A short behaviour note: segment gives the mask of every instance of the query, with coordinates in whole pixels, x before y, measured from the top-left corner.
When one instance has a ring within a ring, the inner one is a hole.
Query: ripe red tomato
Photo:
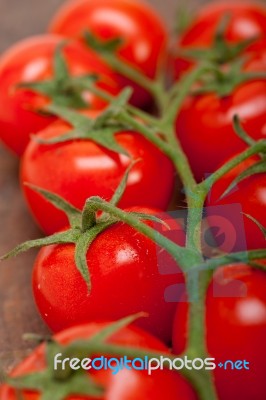
[[[262,400],[265,396],[266,391],[265,372],[265,366],[266,348],[263,344],[265,340],[266,330],[266,272],[255,270],[244,264],[228,266],[217,271],[207,293],[206,310],[207,345],[210,355],[216,359],[216,368],[214,372],[215,382],[220,400],[234,400],[238,398],[245,400]],[[173,332],[173,340],[174,352],[178,354],[184,351],[187,339],[187,328],[188,302],[178,303]],[[218,366],[220,362],[224,364],[228,360],[236,361],[240,360],[249,362],[249,370],[244,368],[232,370],[232,364],[227,365],[227,370]]]
[[[49,31],[53,33],[61,34],[73,38],[81,38],[85,31],[88,30],[103,40],[108,40],[120,37],[125,43],[116,51],[120,57],[145,75],[151,78],[155,77],[156,72],[159,60],[165,56],[168,37],[165,27],[159,16],[145,3],[139,1],[133,0],[72,0],[62,7],[54,18],[50,26]],[[146,104],[149,99],[146,92],[135,85],[135,92],[131,101],[136,105],[142,106]],[[121,79],[122,85],[128,85],[129,81],[126,79]]]
[[[33,272],[33,290],[36,303],[43,319],[53,331],[58,331],[77,324],[98,320],[118,319],[137,312],[143,311],[148,313],[148,317],[138,320],[137,324],[167,342],[170,342],[176,299],[169,298],[172,286],[179,284],[182,292],[184,281],[183,275],[177,265],[167,252],[162,250],[152,241],[125,224],[117,223],[98,235],[90,247],[87,254],[87,262],[91,277],[91,290],[89,294],[86,283],[75,265],[74,256],[74,245],[54,245],[42,248],[36,260]],[[180,245],[185,245],[185,233],[179,224],[171,221],[167,215],[162,213],[158,217],[171,222],[171,226],[175,225],[175,230],[167,231],[163,234]],[[132,210],[153,214],[156,210],[136,208]],[[157,224],[155,229],[160,230]],[[152,225],[151,221],[146,223]]]
[[[13,47],[1,56],[0,61],[0,137],[7,147],[18,155],[22,155],[29,140],[30,135],[39,131],[49,125],[55,118],[40,112],[40,109],[44,107],[50,100],[45,96],[32,90],[23,88],[18,88],[17,85],[21,83],[27,83],[38,81],[51,80],[54,76],[54,71],[53,62],[56,50],[65,38],[55,35],[44,35],[24,40]],[[97,55],[92,52],[86,51],[79,43],[69,42],[62,49],[62,53],[65,58],[70,74],[74,76],[78,76],[93,73],[98,73],[101,78],[101,86],[115,95],[119,90],[118,85],[111,70],[101,61]],[[88,91],[84,91],[83,95],[85,100],[88,100],[93,108],[103,108],[105,104],[103,101]]]
[[[196,400],[196,396],[194,391],[184,378],[177,373],[167,370],[155,370],[150,377],[146,371],[123,369],[115,375],[109,370],[102,370],[94,371],[90,376],[95,382],[103,386],[105,390],[105,394],[97,399],[102,400],[148,400],[146,399],[161,400],[163,396],[170,400]],[[167,349],[162,343],[152,336],[142,330],[129,326],[114,334],[108,342],[113,344],[159,352],[168,353]],[[97,333],[107,325],[106,323],[91,323],[87,325],[74,327],[55,336],[55,340],[61,344],[67,345],[78,340],[88,339]],[[12,376],[17,377],[44,370],[46,365],[45,349],[45,345],[41,345],[13,371]],[[10,386],[4,384],[0,389],[1,400],[17,400],[20,398]],[[23,400],[40,400],[40,394],[32,391],[23,390]],[[80,395],[78,396],[69,396],[68,400],[84,399],[89,400],[95,399],[95,397]],[[83,357],[88,357],[85,353]]]
[[[247,145],[235,132],[233,126],[233,116],[236,114],[240,117],[243,127],[246,131],[253,139],[257,140],[265,138],[266,130],[266,81],[257,79],[237,86],[230,95],[221,97],[217,94],[213,92],[205,94],[190,96],[184,103],[176,123],[177,134],[186,153],[189,159],[195,178],[199,182],[213,172],[229,158],[246,149]],[[253,56],[246,64],[242,70],[246,72],[261,72],[265,71],[266,65],[266,52],[264,52],[264,56],[260,53]]]
[[[189,27],[181,37],[178,42],[178,46],[180,50],[185,50],[210,48],[214,41],[215,35],[220,24],[225,15],[230,16],[229,23],[225,30],[225,38],[228,43],[235,44],[250,38],[262,37],[266,37],[266,9],[262,4],[249,1],[230,1],[226,0],[207,4],[199,11]],[[174,63],[175,76],[178,77],[189,69],[194,64],[191,60],[181,56],[176,56]]]
[[[266,215],[265,211],[266,203],[266,174],[262,173],[253,175],[239,182],[227,195],[222,198],[221,197],[226,190],[239,174],[243,172],[255,163],[256,159],[249,159],[242,163],[225,175],[213,186],[207,202],[207,206],[213,206],[206,209],[209,217],[214,223],[216,218],[216,223],[219,227],[219,222],[217,218],[222,214],[222,206],[239,205],[239,216],[243,213],[251,216],[257,220],[262,226],[266,227]],[[243,224],[234,226],[236,238],[242,234],[241,230],[244,230],[243,235],[243,243],[239,243],[239,250],[266,248],[266,241],[262,231],[260,229],[254,222],[244,215],[241,217],[243,220]]]
[[[148,206],[166,209],[172,195],[174,183],[174,169],[171,162],[158,149],[139,134],[127,131],[116,134],[117,141],[129,153],[130,157],[108,150],[88,140],[75,140],[53,145],[41,145],[32,139],[24,155],[21,166],[21,184],[28,204],[34,217],[40,226],[46,233],[50,234],[64,228],[67,224],[67,220],[64,214],[49,203],[41,196],[28,187],[22,185],[27,182],[56,193],[78,208],[82,209],[87,198],[97,194],[107,200],[110,200],[132,160],[143,159],[134,166],[129,175],[127,187],[119,205],[123,208],[138,205]],[[37,135],[42,138],[47,139],[61,135],[70,130],[69,126],[62,122],[58,122]]]

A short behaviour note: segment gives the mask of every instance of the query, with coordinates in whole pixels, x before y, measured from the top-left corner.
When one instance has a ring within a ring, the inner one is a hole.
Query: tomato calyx
[[[98,74],[91,74],[75,77],[70,74],[66,61],[62,53],[62,49],[66,45],[65,41],[56,47],[53,62],[53,67],[54,77],[49,80],[30,82],[23,82],[16,86],[19,89],[28,89],[46,96],[50,99],[52,103],[61,106],[63,106],[81,110],[89,108],[89,103],[84,99],[83,94],[88,83],[96,82],[98,79]],[[43,112],[42,108],[39,112]]]
[[[266,74],[263,72],[246,72],[244,69],[247,59],[243,54],[245,49],[257,40],[257,37],[253,37],[236,43],[231,43],[226,40],[226,32],[230,19],[230,15],[226,14],[222,19],[218,27],[211,46],[210,48],[197,48],[181,50],[181,55],[202,63],[213,65],[210,73],[203,75],[199,81],[199,85],[193,93],[193,94],[198,95],[209,93],[214,93],[221,97],[229,96],[240,85],[253,80],[260,79],[266,79]]]
[[[65,346],[52,339],[44,343],[45,349],[45,358],[46,364],[45,368],[40,371],[16,377],[6,377],[6,383],[10,386],[20,391],[25,390],[35,391],[41,393],[43,400],[63,400],[67,398],[71,395],[81,395],[97,397],[104,396],[105,388],[97,382],[86,370],[82,369],[77,370],[71,369],[70,364],[66,364],[63,368],[63,364],[58,364],[55,370],[55,357],[60,353],[61,359],[90,357],[96,354],[121,355],[128,355],[132,357],[143,356],[149,354],[149,350],[133,348],[126,346],[120,346],[107,342],[111,337],[141,317],[145,317],[146,313],[139,313],[111,323],[101,328],[101,330],[88,339],[78,339]],[[105,352],[108,347],[109,353]]]
[[[197,61],[208,61],[220,66],[227,64],[232,61],[236,60],[240,56],[241,56],[246,48],[257,40],[257,37],[248,38],[237,43],[231,43],[226,40],[226,31],[230,22],[231,14],[226,14],[221,20],[218,26],[215,34],[213,40],[212,45],[208,48],[195,48],[183,50],[181,53]]]
[[[215,93],[219,97],[223,97],[230,96],[234,91],[239,86],[248,82],[259,80],[266,80],[266,72],[245,72],[243,68],[246,60],[244,58],[240,58],[229,63],[223,66],[217,66],[213,64],[212,72],[208,74],[202,76],[198,86],[193,92],[194,95],[201,95],[211,93]]]
[[[118,222],[123,221],[118,215],[114,215],[114,210],[120,210],[116,208],[126,188],[128,176],[132,168],[140,160],[135,160],[127,169],[118,187],[109,203],[96,196],[88,198],[82,211],[78,209],[59,196],[41,188],[26,183],[30,188],[41,195],[57,208],[64,212],[68,219],[69,224],[69,228],[63,231],[44,238],[28,241],[19,245],[8,253],[0,258],[0,261],[13,257],[32,248],[41,247],[57,244],[69,244],[71,243],[75,245],[75,262],[77,268],[87,285],[89,293],[91,289],[90,269],[87,263],[87,253],[91,245],[98,235],[109,227]],[[153,215],[131,211],[129,212],[121,210],[123,215],[128,215],[129,225],[138,228],[140,232],[142,227],[148,228],[147,236],[154,240],[156,231],[142,223],[141,220],[152,221],[165,225],[169,228],[167,224],[159,218]],[[162,236],[163,240],[170,243],[173,254],[178,249],[184,252],[184,249]],[[104,206],[109,204],[109,208],[104,211]]]
[[[266,157],[265,153],[266,151],[266,140],[264,139],[257,141],[250,137],[247,133],[243,128],[240,121],[238,115],[234,115],[233,120],[233,125],[235,133],[250,147],[256,147],[260,148],[260,151],[256,153],[259,157],[258,161],[254,162],[254,163],[239,174],[236,177],[222,194],[219,199],[221,199],[227,195],[235,186],[245,179],[251,176],[262,173],[266,173],[266,161],[265,163]]]
[[[97,116],[92,118],[87,114],[86,115],[70,109],[66,107],[54,104],[51,104],[44,109],[63,120],[72,126],[72,129],[66,133],[48,140],[45,140],[37,137],[33,137],[38,143],[47,145],[52,144],[62,143],[67,141],[80,139],[85,140],[90,140],[112,151],[128,156],[127,152],[116,140],[115,135],[120,131],[130,129],[129,125],[122,122],[119,117],[121,112],[123,111],[132,93],[132,89],[126,87],[104,111]]]
[[[87,30],[83,35],[86,45],[91,48],[97,52],[104,53],[114,53],[123,45],[124,41],[121,37],[113,38],[115,39],[106,40],[102,40],[95,36],[94,34]]]

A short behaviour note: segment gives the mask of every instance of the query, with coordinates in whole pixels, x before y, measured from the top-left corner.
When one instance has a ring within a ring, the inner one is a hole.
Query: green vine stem
[[[99,51],[99,54],[105,62],[109,65],[118,73],[132,81],[136,83],[149,92],[153,97],[155,101],[159,111],[162,112],[164,108],[165,104],[166,94],[164,87],[164,81],[163,76],[161,73],[161,68],[162,64],[161,60],[158,61],[156,75],[154,79],[150,78],[139,71],[126,62],[121,61],[114,52],[115,48],[117,48],[122,44],[119,40],[115,43],[115,47],[111,46],[111,52],[108,45],[98,39],[89,32],[85,32],[84,37],[89,47],[93,47],[95,51]],[[155,78],[159,77],[159,79]]]
[[[196,183],[187,157],[182,148],[175,131],[175,121],[184,100],[194,85],[202,76],[212,69],[212,65],[201,64],[190,73],[186,75],[182,81],[173,86],[168,96],[168,103],[160,107],[164,112],[160,119],[149,121],[143,114],[143,119],[147,125],[135,120],[134,108],[130,109],[131,114],[125,110],[122,115],[123,121],[142,133],[149,140],[156,145],[172,160],[184,186],[188,207],[186,248],[193,253],[193,261],[188,264],[182,260],[181,264],[186,273],[187,286],[190,303],[189,312],[188,343],[186,354],[207,356],[206,339],[205,312],[206,291],[212,276],[213,271],[208,268],[199,269],[199,265],[204,263],[201,248],[201,228],[203,209],[206,197],[212,185],[240,162],[253,155],[265,150],[265,143],[258,143],[254,144],[244,152],[233,159],[201,184]],[[207,371],[200,375],[195,373],[192,380],[199,392],[202,400],[215,400],[217,397],[212,375]],[[95,198],[89,201],[107,212],[111,212],[116,217],[133,226],[139,230],[138,226],[120,211],[113,209],[108,205]],[[163,241],[160,244],[175,257],[175,250]],[[216,266],[230,262],[228,256],[220,259],[221,263],[216,262]],[[162,132],[164,140],[155,134]],[[127,73],[123,67],[118,70],[122,73]],[[149,229],[145,227],[142,233]],[[164,100],[166,96],[161,96]],[[152,130],[149,125],[152,125]]]
[[[185,353],[208,357],[208,352],[206,348],[205,335],[205,305],[206,287],[208,286],[211,276],[210,271],[202,271],[200,281],[198,278],[198,269],[191,270],[192,265],[195,265],[199,260],[198,253],[190,252],[187,247],[184,253],[181,247],[178,251],[176,246],[170,241],[160,235],[156,235],[155,231],[148,226],[138,221],[128,213],[114,207],[109,203],[97,197],[93,197],[88,200],[87,205],[95,211],[102,210],[121,220],[142,233],[150,237],[168,251],[182,266],[187,278],[187,288],[189,295],[190,304],[189,319],[189,343]],[[202,400],[217,400],[212,377],[209,371],[204,371],[204,383],[208,382],[208,396],[207,398],[201,379],[197,381]],[[177,250],[179,254],[177,258]]]

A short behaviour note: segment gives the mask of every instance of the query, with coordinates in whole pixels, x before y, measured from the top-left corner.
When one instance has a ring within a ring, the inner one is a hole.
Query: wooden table
[[[12,260],[1,263],[0,274],[0,370],[8,371],[31,350],[32,345],[23,341],[22,336],[25,332],[47,333],[47,329],[41,321],[34,304],[31,291],[31,272],[36,252],[33,250]],[[0,145],[0,254],[3,254],[20,242],[38,237],[40,233],[28,213],[21,194],[18,181],[19,169],[19,162]],[[59,0],[48,0],[44,1],[28,0],[19,1],[15,0],[0,0],[0,52],[16,41],[24,37],[44,31],[48,21],[57,6],[64,2]],[[177,3],[177,0],[150,0],[157,8],[165,19],[171,21],[173,17],[173,11]]]

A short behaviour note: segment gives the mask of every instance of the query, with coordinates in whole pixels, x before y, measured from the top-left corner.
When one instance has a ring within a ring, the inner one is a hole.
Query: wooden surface
[[[13,260],[0,264],[0,370],[8,371],[30,351],[31,345],[23,341],[22,336],[25,332],[44,333],[48,331],[42,322],[35,308],[31,291],[31,273],[36,251],[32,251]],[[18,181],[19,166],[18,160],[10,154],[0,145],[0,254],[3,254],[20,242],[38,237],[40,233],[28,213],[20,192]],[[44,31],[48,21],[58,5],[64,2],[59,0],[0,0],[0,52],[16,41],[28,36]],[[173,18],[173,11],[177,3],[177,0],[150,0],[150,3],[155,4],[161,15],[170,22]]]

